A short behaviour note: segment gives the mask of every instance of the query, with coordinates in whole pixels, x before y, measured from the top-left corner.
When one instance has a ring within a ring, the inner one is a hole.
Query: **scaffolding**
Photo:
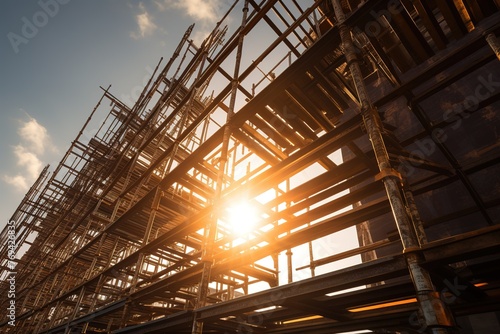
[[[102,96],[54,172],[47,166],[23,199],[0,236],[0,305],[6,312],[0,321],[2,333],[339,333],[364,330],[376,333],[458,333],[481,333],[477,318],[496,332],[500,330],[500,218],[500,65],[498,55],[500,24],[499,0],[424,1],[420,0],[346,1],[247,0],[234,2],[200,46],[190,39],[194,26],[189,27],[165,65],[162,58],[135,103],[130,107],[102,86]]]

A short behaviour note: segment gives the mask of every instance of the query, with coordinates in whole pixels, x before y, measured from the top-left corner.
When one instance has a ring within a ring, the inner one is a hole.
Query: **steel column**
[[[428,333],[438,334],[451,333],[450,329],[454,326],[451,316],[445,305],[440,299],[433,286],[429,273],[419,265],[422,259],[419,242],[411,221],[408,216],[402,196],[401,182],[398,178],[396,172],[392,169],[382,134],[383,125],[377,112],[373,107],[367,92],[352,39],[351,32],[345,22],[345,15],[339,0],[331,0],[334,10],[341,39],[344,54],[354,82],[361,105],[361,111],[364,124],[373,148],[380,172],[396,223],[404,250],[405,257],[416,292],[426,329]]]

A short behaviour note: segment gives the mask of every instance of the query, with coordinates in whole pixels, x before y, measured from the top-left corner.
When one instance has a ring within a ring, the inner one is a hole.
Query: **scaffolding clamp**
[[[403,254],[413,253],[420,252],[422,251],[421,247],[417,246],[409,246],[411,247],[407,247],[403,249]]]
[[[402,184],[403,182],[402,175],[396,170],[392,168],[384,168],[386,169],[382,169],[376,176],[375,174],[375,180],[377,181],[385,179],[390,177],[398,179]]]
[[[206,255],[206,256],[201,257],[200,261],[202,262],[200,263],[209,263],[213,265],[215,263],[215,259],[213,257],[209,256]]]

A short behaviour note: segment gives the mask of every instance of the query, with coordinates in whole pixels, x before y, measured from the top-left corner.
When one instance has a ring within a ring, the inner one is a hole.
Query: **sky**
[[[197,24],[191,36],[198,46],[206,35],[215,27],[216,23],[231,6],[234,0],[19,0],[1,0],[0,8],[0,135],[0,230],[4,227],[12,216],[26,192],[36,179],[45,165],[50,164],[50,171],[54,170],[87,119],[103,93],[99,86],[107,87],[111,84],[111,93],[131,106],[152,73],[160,58],[164,58],[163,65],[168,61],[186,30],[193,23]],[[316,252],[323,253],[322,248],[335,249],[339,252],[353,246],[344,240],[356,241],[355,230],[339,233],[340,243],[327,239],[315,243]],[[247,48],[244,56],[250,59],[269,44],[261,43]],[[308,270],[293,272],[297,280],[308,276]],[[308,262],[308,255],[295,257],[301,261],[297,266]],[[293,250],[300,253],[308,254],[307,244],[301,249]],[[318,268],[318,273],[331,270],[332,266]],[[273,37],[257,33],[260,41]],[[239,25],[239,20],[229,20],[229,24]],[[283,55],[278,51],[276,63]],[[235,8],[234,13],[241,13],[241,8]],[[340,261],[334,265],[345,265]]]
[[[232,4],[230,0],[38,0],[1,0],[0,5],[0,155],[0,228],[3,228],[14,212],[26,192],[36,179],[45,165],[50,164],[50,171],[55,168],[90,114],[102,94],[99,86],[106,87],[112,84],[111,93],[125,101],[131,101],[150,76],[160,58],[169,59],[185,31],[193,23],[197,24],[191,37],[198,45]]]

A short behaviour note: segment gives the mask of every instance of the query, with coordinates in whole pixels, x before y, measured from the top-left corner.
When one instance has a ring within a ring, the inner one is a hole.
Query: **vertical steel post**
[[[288,283],[292,283],[293,281],[293,253],[291,248],[290,248],[286,250],[287,261],[287,265]],[[289,193],[290,189],[290,181],[289,177],[286,181],[286,193]],[[290,201],[286,201],[286,208],[290,208]],[[277,188],[276,195],[277,198],[278,196],[278,189],[280,188]],[[292,231],[290,231],[286,234],[290,235]]]
[[[159,187],[157,187],[153,201],[151,207],[151,211],[141,245],[142,247],[148,244],[156,216],[159,209],[160,203],[162,196],[162,192]],[[139,278],[140,273],[142,269],[146,255],[145,253],[140,253],[136,264],[136,268],[133,279],[131,283],[130,291],[133,292],[136,290],[136,286]]]
[[[40,321],[38,321],[38,324],[35,320],[34,323],[34,328],[33,333],[38,333],[42,332],[45,324],[46,326],[46,322],[44,320],[48,319],[49,314],[51,309],[51,307],[47,306],[41,315],[41,319],[44,319]],[[48,328],[50,328],[49,326]]]
[[[427,243],[427,238],[423,224],[414,198],[413,193],[409,187],[408,188],[408,184],[405,179],[403,184],[404,193],[406,201],[408,207],[408,211],[413,223],[415,230],[416,235],[420,245],[423,245]]]
[[[314,254],[312,241],[309,241],[308,245],[309,255],[310,267],[311,277],[315,277],[315,270],[316,266],[314,260]],[[308,226],[311,226],[309,223]]]
[[[71,323],[75,318],[77,315],[81,304],[85,295],[85,290],[86,290],[85,286],[83,286],[80,291],[80,293],[77,300],[73,311],[71,316],[68,320],[65,329],[65,334],[67,334],[71,333]]]
[[[215,192],[214,197],[214,211],[209,219],[205,232],[205,246],[203,250],[201,259],[203,263],[203,268],[202,275],[198,290],[198,294],[195,309],[205,306],[208,293],[211,273],[211,269],[213,264],[213,252],[217,229],[217,220],[219,216],[218,207],[218,203],[222,193],[224,180],[225,168],[228,159],[229,143],[232,131],[229,121],[233,118],[236,101],[237,90],[239,83],[239,75],[244,36],[243,29],[246,24],[248,9],[248,0],[246,0],[243,9],[243,13],[241,25],[238,38],[238,42],[235,63],[229,107],[226,117],[226,123],[224,128],[221,152]],[[203,330],[203,322],[198,319],[196,313],[193,319],[192,334],[202,334]]]
[[[352,76],[361,106],[361,111],[365,127],[372,145],[391,208],[399,232],[411,278],[416,291],[417,300],[422,314],[425,329],[428,333],[439,334],[452,333],[453,322],[450,314],[445,304],[440,298],[433,285],[429,273],[420,265],[422,258],[420,252],[420,245],[412,223],[408,216],[401,192],[401,181],[391,166],[382,134],[383,125],[377,112],[373,107],[368,96],[352,39],[350,30],[345,23],[345,15],[339,0],[331,0],[336,18],[344,54]]]

